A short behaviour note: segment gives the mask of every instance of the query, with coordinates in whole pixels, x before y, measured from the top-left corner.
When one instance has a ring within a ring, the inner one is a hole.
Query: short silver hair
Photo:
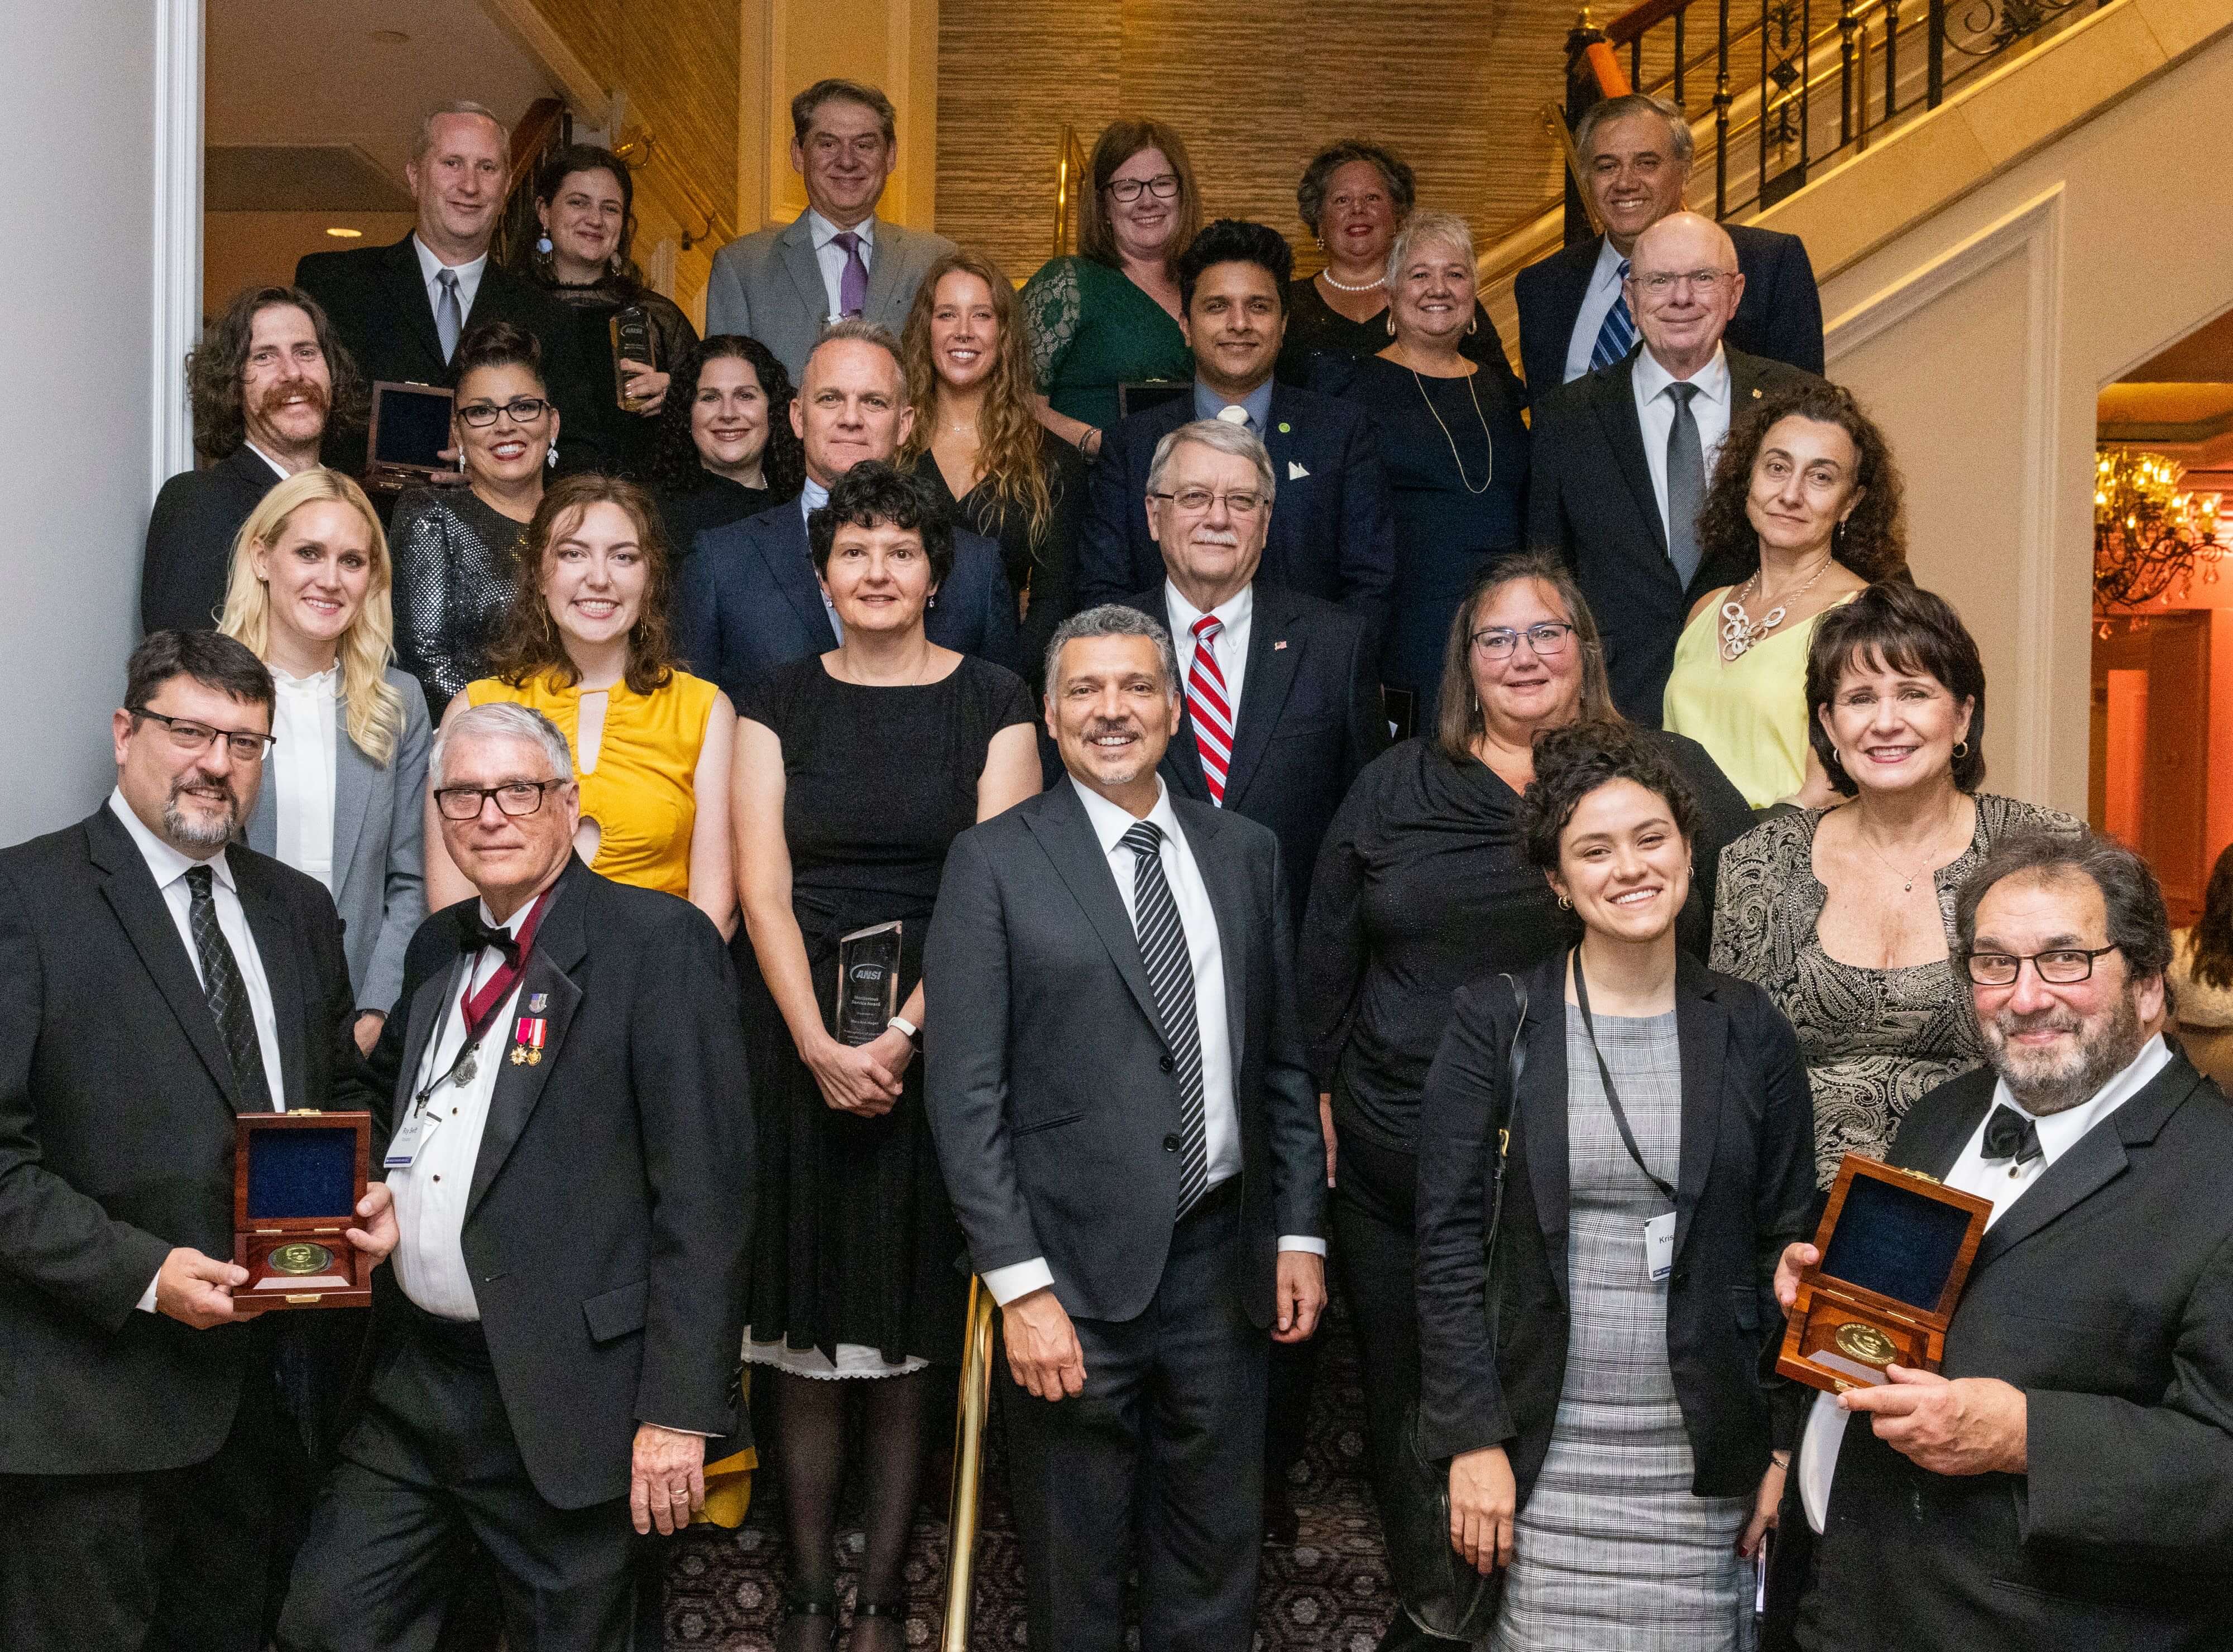
[[[1083,611],[1061,622],[1052,635],[1045,657],[1045,680],[1048,695],[1052,696],[1058,683],[1058,664],[1063,649],[1073,640],[1122,636],[1146,636],[1156,645],[1168,698],[1178,697],[1180,680],[1175,648],[1169,632],[1163,624],[1138,609],[1119,603],[1107,603]]]
[[[514,702],[498,700],[463,708],[445,718],[436,735],[428,758],[428,789],[439,790],[444,784],[446,756],[452,743],[483,738],[518,739],[540,745],[549,761],[554,778],[571,781],[575,777],[572,755],[565,736],[547,716],[531,707]]]
[[[1572,136],[1576,153],[1586,166],[1592,156],[1592,147],[1596,133],[1609,121],[1640,115],[1657,114],[1666,123],[1675,160],[1687,171],[1694,162],[1695,138],[1688,120],[1674,104],[1642,93],[1601,100],[1585,111],[1577,124]]]
[[[902,382],[903,394],[906,380],[906,366],[900,342],[889,328],[860,316],[848,316],[829,323],[822,329],[802,367],[798,384],[803,391],[807,371],[814,354],[827,344],[838,341],[858,341],[882,349],[890,355]]]
[[[472,116],[485,119],[496,126],[509,163],[511,130],[507,124],[488,107],[475,101],[459,100],[443,103],[427,113],[421,120],[414,135],[409,158],[413,165],[422,160],[433,145],[434,124],[439,119],[449,115]]]
[[[1421,247],[1437,244],[1459,252],[1469,267],[1476,262],[1476,249],[1469,223],[1455,213],[1436,211],[1417,211],[1399,228],[1391,243],[1383,272],[1383,279],[1390,290],[1396,286],[1401,271]]]
[[[1146,483],[1149,493],[1160,491],[1173,454],[1180,445],[1192,443],[1251,460],[1257,472],[1267,506],[1275,496],[1275,473],[1273,465],[1263,443],[1244,425],[1214,419],[1191,420],[1162,436],[1154,452]]]

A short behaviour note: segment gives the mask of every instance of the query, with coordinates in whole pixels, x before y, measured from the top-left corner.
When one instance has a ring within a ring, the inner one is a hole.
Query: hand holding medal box
[[[355,1208],[367,1193],[371,1122],[368,1112],[296,1111],[240,1115],[236,1121],[234,1260],[251,1278],[232,1291],[236,1311],[252,1311],[369,1305],[373,1259],[347,1242],[346,1230],[359,1224]]]

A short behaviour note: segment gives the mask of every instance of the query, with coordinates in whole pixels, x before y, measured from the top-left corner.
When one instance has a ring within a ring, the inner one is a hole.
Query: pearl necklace
[[[1347,283],[1332,276],[1330,269],[1320,270],[1319,276],[1331,287],[1339,291],[1349,293],[1364,293],[1384,287],[1386,279],[1383,276],[1366,283],[1357,284]]]
[[[1757,569],[1735,598],[1723,604],[1721,654],[1724,661],[1734,662],[1766,638],[1785,618],[1789,604],[1806,594],[1834,559],[1826,552],[1813,574],[1758,621],[1752,621],[1745,602],[1758,593],[1761,582],[1761,571]]]

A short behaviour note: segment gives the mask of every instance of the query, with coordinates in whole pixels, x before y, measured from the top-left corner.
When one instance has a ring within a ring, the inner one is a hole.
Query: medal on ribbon
[[[514,1065],[532,1065],[539,1064],[546,1037],[547,1021],[544,1017],[522,1016],[518,1020],[510,1059]]]

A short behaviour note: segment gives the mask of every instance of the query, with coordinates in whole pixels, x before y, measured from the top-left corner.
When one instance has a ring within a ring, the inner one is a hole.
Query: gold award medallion
[[[292,1276],[305,1276],[323,1272],[333,1266],[334,1254],[328,1247],[307,1241],[298,1241],[275,1247],[266,1259],[274,1272]]]
[[[1896,1357],[1898,1350],[1891,1338],[1875,1326],[1851,1321],[1839,1326],[1833,1339],[1841,1351],[1863,1363],[1878,1367],[1887,1365]]]

